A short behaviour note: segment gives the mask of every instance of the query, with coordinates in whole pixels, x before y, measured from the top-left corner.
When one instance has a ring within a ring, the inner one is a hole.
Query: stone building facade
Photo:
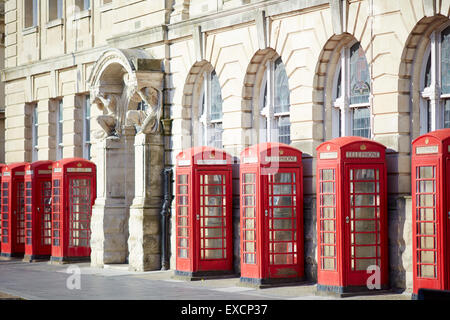
[[[5,67],[2,76],[5,86],[5,163],[86,156],[98,165],[98,194],[92,218],[92,265],[129,262],[131,270],[160,269],[160,249],[161,170],[173,166],[177,154],[185,148],[205,144],[219,146],[237,158],[245,147],[264,141],[281,141],[289,143],[303,152],[304,175],[305,259],[308,278],[315,279],[317,267],[315,189],[315,149],[322,142],[338,136],[359,134],[373,139],[387,146],[389,217],[389,255],[391,287],[412,288],[412,247],[410,161],[411,141],[421,134],[450,124],[450,105],[447,109],[446,65],[450,50],[447,46],[450,0],[222,0],[218,1],[196,0],[74,0],[58,1],[8,0],[5,4]],[[234,191],[235,267],[239,272],[239,196]],[[172,210],[171,245],[171,269],[175,266],[174,210]],[[233,185],[235,190],[240,190],[236,164]]]

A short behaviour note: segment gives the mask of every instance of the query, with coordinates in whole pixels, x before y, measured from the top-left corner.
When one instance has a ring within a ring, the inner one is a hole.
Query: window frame
[[[333,77],[331,110],[332,120],[332,138],[335,138],[343,136],[353,136],[356,129],[354,126],[355,109],[366,108],[369,110],[369,134],[366,138],[373,139],[373,115],[371,99],[372,95],[372,83],[370,83],[369,94],[369,101],[362,103],[350,104],[351,76],[351,65],[350,61],[351,57],[351,50],[357,43],[361,48],[361,44],[357,41],[352,41],[346,45],[341,49],[337,67]],[[371,80],[370,66],[367,61],[367,56],[366,58],[366,62],[368,66],[369,78]],[[338,87],[340,84],[340,94],[338,97]]]
[[[202,76],[202,85],[198,102],[198,113],[197,121],[200,126],[200,130],[196,139],[196,144],[200,146],[207,146],[214,147],[219,149],[223,149],[223,102],[221,89],[219,81],[219,87],[221,102],[221,117],[218,119],[211,119],[212,109],[212,84],[213,76],[217,77],[217,82],[219,80],[218,76],[213,69],[208,71],[203,71]],[[219,141],[214,138],[219,131],[221,139],[218,145],[217,142]],[[218,124],[222,126],[221,128],[217,128]]]
[[[89,94],[84,96],[83,103],[83,108],[82,112],[83,116],[83,123],[82,142],[83,158],[90,160],[91,154],[91,132],[90,128],[91,128],[90,124],[91,118],[91,108],[92,106],[90,102],[90,96]],[[89,135],[89,140],[88,138]]]
[[[423,56],[420,73],[420,89],[419,93],[420,99],[419,107],[420,121],[420,135],[439,129],[445,128],[445,102],[450,99],[450,93],[442,94],[442,33],[448,29],[450,33],[450,22],[447,22],[432,32],[429,38],[429,42]],[[427,73],[427,67],[430,60],[430,84],[428,87],[426,83]]]
[[[289,97],[289,111],[275,112],[275,69],[277,61],[279,61],[286,72],[284,63],[280,57],[276,55],[276,57],[265,62],[265,68],[259,91],[259,96],[258,111],[255,115],[254,120],[257,124],[257,135],[258,143],[271,142],[280,142],[279,128],[277,124],[281,118],[289,118],[289,127],[291,127],[290,118],[290,107],[291,105]],[[289,145],[292,141],[291,136],[291,132],[289,132],[289,143],[284,142]],[[289,95],[290,97],[290,91],[288,86]]]
[[[60,21],[62,21],[64,17],[65,5],[65,1],[61,0],[55,0],[57,5],[56,12],[56,17],[51,17],[51,0],[48,0],[47,3],[47,22]]]
[[[23,30],[28,30],[37,28],[39,25],[39,12],[40,14],[39,5],[39,0],[23,0],[22,4],[23,6]],[[31,19],[32,19],[31,24],[29,24],[27,19],[30,18],[30,17],[27,17],[27,14],[28,10],[31,10]],[[27,7],[28,1],[31,1],[32,7],[31,9]]]

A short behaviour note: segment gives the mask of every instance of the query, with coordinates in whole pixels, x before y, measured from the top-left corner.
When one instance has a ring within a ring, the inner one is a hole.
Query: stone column
[[[162,178],[164,146],[163,141],[163,137],[159,134],[148,134],[138,133],[135,138],[135,197],[130,208],[129,231],[128,248],[129,246],[129,271],[138,271],[159,270],[161,267],[160,232],[160,215],[162,196]]]
[[[92,210],[91,227],[91,265],[94,267],[101,267],[105,264],[114,263],[125,263],[127,255],[127,240],[126,236],[127,208],[125,201],[126,192],[125,177],[126,158],[125,139],[120,139],[116,137],[109,137],[97,143],[97,197]]]

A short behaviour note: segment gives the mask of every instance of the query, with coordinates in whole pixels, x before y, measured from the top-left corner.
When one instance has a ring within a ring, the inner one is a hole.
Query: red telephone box
[[[2,203],[1,207],[2,223],[1,227],[2,231],[1,256],[9,258],[16,256],[20,256],[24,254],[25,234],[25,216],[24,181],[25,167],[27,163],[21,162],[4,166],[2,170]]]
[[[2,202],[2,193],[3,195],[2,188],[2,171],[5,164],[0,164],[0,255],[1,253],[2,232],[2,208],[1,210]]]
[[[39,259],[46,259],[50,257],[51,253],[51,218],[52,212],[51,208],[52,178],[52,167],[53,161],[37,161],[26,165],[25,170],[25,251],[24,261],[31,261]]]
[[[317,205],[318,291],[324,291],[342,294],[350,292],[367,291],[374,289],[386,289],[388,285],[388,250],[387,227],[387,179],[385,155],[385,146],[369,139],[358,137],[341,137],[323,143],[317,147],[316,187]]]
[[[51,261],[60,262],[79,260],[89,260],[91,251],[90,246],[90,224],[92,209],[96,196],[96,167],[94,163],[80,158],[72,158],[61,160],[53,163],[52,184],[52,238]]]
[[[413,255],[413,295],[417,295],[419,288],[450,290],[450,129],[440,129],[423,135],[414,140],[412,144],[412,166],[411,170],[412,204]]]
[[[263,143],[244,149],[241,154],[240,175],[240,213],[241,275],[240,282],[259,286],[273,284],[281,282],[290,282],[302,280],[304,276],[303,221],[303,179],[302,152],[285,144],[277,143]]]
[[[232,157],[223,151],[204,146],[188,149],[178,154],[176,166],[176,266],[175,275],[192,278],[228,274],[233,273],[232,216]]]

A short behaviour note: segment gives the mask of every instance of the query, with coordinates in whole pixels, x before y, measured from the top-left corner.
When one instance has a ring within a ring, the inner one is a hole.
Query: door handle
[[[450,210],[448,213],[448,217],[450,220]]]
[[[268,217],[268,210],[266,208],[265,212],[265,216]]]
[[[347,224],[348,224],[350,220],[349,216],[346,216],[345,221]]]
[[[196,216],[196,220],[198,221],[200,217],[200,215],[198,213]]]

